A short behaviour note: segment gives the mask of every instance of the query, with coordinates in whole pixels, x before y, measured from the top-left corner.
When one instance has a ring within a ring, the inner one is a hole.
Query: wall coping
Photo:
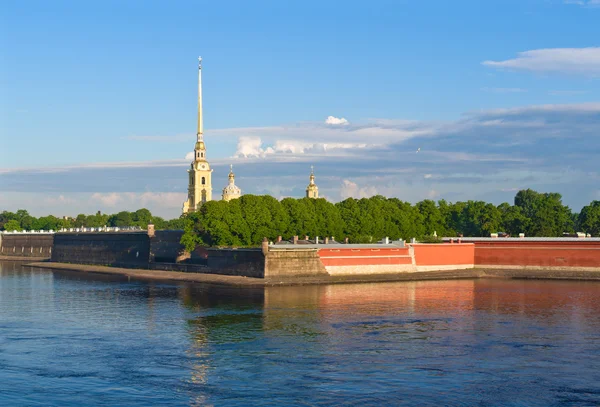
[[[451,238],[455,241],[459,239],[464,243],[467,242],[510,242],[514,243],[517,242],[574,242],[578,243],[587,242],[600,242],[600,238],[598,237],[559,237],[525,237],[521,238],[517,237],[499,237],[495,238],[489,237],[451,237],[453,238],[444,237],[442,241],[449,242]]]
[[[277,244],[269,245],[269,250],[277,251],[304,250],[327,249],[394,249],[407,248],[407,245],[401,245],[393,243],[387,244],[377,244],[379,243],[371,244],[324,244]]]

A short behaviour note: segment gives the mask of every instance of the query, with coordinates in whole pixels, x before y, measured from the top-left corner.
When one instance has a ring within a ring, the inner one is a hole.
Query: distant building
[[[194,150],[194,158],[188,171],[188,199],[183,205],[183,213],[189,213],[198,210],[201,205],[206,202],[212,200],[212,171],[206,157],[206,147],[203,138],[202,96],[202,79],[201,72],[202,68],[201,63],[201,58],[199,58],[198,73],[198,110],[197,139]]]
[[[317,199],[318,197],[318,188],[316,184],[315,183],[314,168],[311,166],[310,182],[306,189],[306,197],[308,198]]]
[[[230,201],[230,200],[239,198],[241,195],[241,189],[235,185],[235,177],[231,164],[230,171],[228,177],[229,181],[228,185],[223,189],[222,200],[226,201]]]

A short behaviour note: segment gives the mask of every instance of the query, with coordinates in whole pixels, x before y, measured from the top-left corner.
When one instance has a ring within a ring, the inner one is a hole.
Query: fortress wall
[[[265,256],[261,249],[208,249],[208,269],[204,272],[208,273],[252,277],[265,278]]]
[[[333,276],[340,275],[392,274],[416,271],[411,253],[409,247],[392,247],[388,248],[325,248],[319,249],[319,256],[323,265],[328,273]]]
[[[473,243],[450,244],[418,244],[410,244],[414,251],[415,263],[417,271],[428,271],[451,270],[465,269],[474,268],[475,246]]]
[[[54,239],[54,234],[43,234],[39,233],[31,234],[6,234],[2,233],[0,236],[0,256],[15,257],[50,258],[52,251]]]
[[[524,242],[499,240],[492,242],[475,242],[475,264],[480,267],[501,268],[536,268],[549,270],[558,269],[600,270],[600,241],[585,241],[575,240],[571,242],[565,241]]]
[[[264,278],[281,278],[315,276],[325,276],[329,274],[322,262],[317,249],[304,249],[300,248],[296,250],[292,249],[280,250],[270,249],[265,257],[265,265]]]
[[[52,252],[52,261],[65,263],[111,265],[112,266],[148,268],[150,256],[150,238],[146,232],[104,232],[100,233],[59,233],[54,236],[54,248]]]
[[[184,248],[181,244],[180,241],[183,234],[183,230],[156,230],[150,240],[150,262],[156,262],[175,263],[180,260],[184,253]]]

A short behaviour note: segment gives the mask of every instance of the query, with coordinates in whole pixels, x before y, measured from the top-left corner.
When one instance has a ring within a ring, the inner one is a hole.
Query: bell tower
[[[309,184],[306,189],[306,197],[308,198],[317,199],[318,197],[318,187],[315,183],[314,168],[315,167],[311,166],[311,171]]]
[[[189,213],[198,210],[203,203],[212,200],[212,171],[206,157],[206,148],[203,137],[202,95],[202,58],[198,57],[198,111],[197,134],[197,139],[194,150],[194,158],[188,170],[188,199],[183,205],[183,213]]]

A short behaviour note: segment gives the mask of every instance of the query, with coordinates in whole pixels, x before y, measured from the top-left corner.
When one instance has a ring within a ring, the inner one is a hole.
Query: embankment
[[[571,271],[565,272],[534,270],[486,270],[480,269],[435,271],[389,274],[347,275],[332,276],[328,275],[280,278],[257,278],[209,273],[196,273],[169,271],[125,268],[44,262],[26,264],[33,267],[75,272],[94,273],[123,276],[142,281],[159,281],[182,282],[250,287],[279,286],[326,284],[350,284],[365,283],[440,280],[472,279],[489,278],[522,279],[552,279],[590,281],[600,281],[600,271]]]

